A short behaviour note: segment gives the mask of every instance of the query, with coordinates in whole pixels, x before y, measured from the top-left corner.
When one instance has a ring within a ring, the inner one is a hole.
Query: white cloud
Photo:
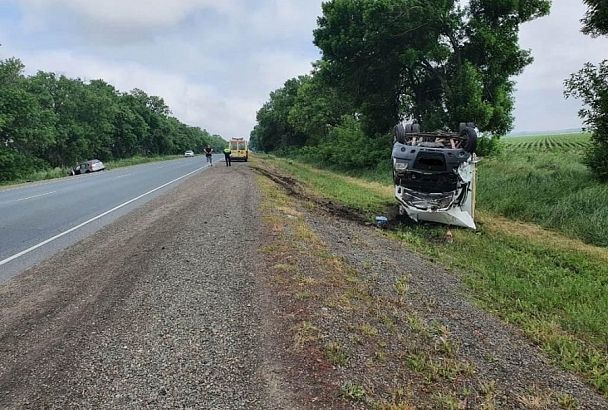
[[[90,0],[22,0],[21,4],[26,13],[34,16],[38,19],[45,15],[56,10],[67,10],[84,19],[88,22],[97,24],[104,28],[131,29],[146,29],[168,27],[179,23],[191,13],[202,10],[209,10],[222,13],[232,12],[236,11],[236,2],[232,0],[223,0],[219,1],[209,0],[107,0],[100,1]]]
[[[608,39],[604,38],[594,39],[581,33],[581,21],[586,9],[582,2],[566,1],[554,1],[551,15],[524,25],[521,32],[521,46],[525,49],[531,49],[535,60],[517,80],[516,107],[515,113],[516,121],[516,131],[540,131],[579,127],[581,122],[577,114],[581,104],[574,100],[565,100],[563,96],[563,82],[574,72],[580,70],[585,62],[598,62],[608,57]]]
[[[302,2],[298,0],[267,0],[254,2],[243,0],[179,0],[167,1],[143,0],[17,0],[26,19],[19,29],[30,38],[20,43],[17,32],[10,39],[11,47],[0,50],[22,58],[31,73],[41,69],[89,79],[102,78],[122,90],[129,90],[136,87],[163,97],[177,117],[186,122],[226,136],[247,136],[254,125],[256,112],[275,88],[279,87],[289,78],[309,72],[317,54],[312,44],[312,33],[322,0]],[[37,42],[46,43],[43,48]]]
[[[225,137],[238,136],[247,136],[251,125],[255,119],[255,111],[259,102],[253,99],[229,98],[214,88],[188,79],[175,73],[169,73],[132,62],[122,63],[104,61],[91,56],[80,55],[67,51],[52,51],[32,54],[25,54],[21,56],[27,67],[50,71],[72,77],[79,77],[86,81],[101,78],[123,91],[128,91],[134,88],[140,88],[149,94],[163,97],[176,116],[186,123],[203,127],[212,132],[221,132]]]

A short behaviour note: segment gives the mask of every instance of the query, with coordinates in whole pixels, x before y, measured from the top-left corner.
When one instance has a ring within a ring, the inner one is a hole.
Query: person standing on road
[[[225,158],[226,166],[231,166],[231,151],[230,147],[226,147],[223,152],[224,152]]]
[[[204,151],[207,161],[210,165],[211,167],[212,165],[212,159],[213,149],[209,146],[208,146],[202,151]]]

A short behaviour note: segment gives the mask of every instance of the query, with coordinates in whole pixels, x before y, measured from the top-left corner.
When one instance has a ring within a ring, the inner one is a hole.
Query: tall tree
[[[311,76],[302,77],[296,95],[288,115],[288,123],[299,133],[306,136],[306,145],[315,145],[322,141],[328,134],[332,128],[340,124],[344,115],[353,113],[352,107],[348,99],[344,96],[339,95],[337,90],[329,84],[322,77],[319,71],[315,71]]]
[[[592,139],[592,144],[587,153],[586,158],[587,163],[594,172],[600,179],[608,181],[608,59],[596,66],[588,62],[582,70],[572,75],[565,83],[565,97],[572,97],[581,99],[584,104],[583,108],[579,111],[579,115],[593,132]],[[583,32],[593,36],[608,35],[608,0],[584,0],[588,7],[588,11],[584,20]]]
[[[0,60],[0,181],[11,180],[26,176],[33,171],[51,166],[65,166],[96,157],[103,160],[128,157],[138,154],[175,154],[186,149],[200,148],[209,144],[220,150],[226,142],[219,136],[212,136],[207,132],[195,127],[189,127],[172,117],[169,108],[161,97],[147,95],[144,91],[134,90],[129,93],[121,93],[116,88],[102,80],[84,81],[44,72],[29,77],[23,74],[24,67],[19,59]]]
[[[583,32],[593,36],[608,35],[608,2],[605,0],[584,0],[584,3],[588,6],[588,10],[584,19],[583,20]]]
[[[472,0],[464,8],[456,0],[333,0],[323,4],[323,15],[314,34],[316,44],[322,51],[328,78],[338,89],[351,97],[358,111],[362,112],[365,128],[371,133],[384,133],[402,117],[417,118],[426,128],[455,127],[462,121],[475,121],[482,130],[500,134],[507,132],[512,127],[513,91],[512,77],[520,73],[532,60],[529,52],[521,49],[517,43],[520,24],[547,14],[550,8],[550,0],[500,0]]]
[[[304,82],[308,81],[308,77],[299,77],[287,81],[283,87],[271,93],[270,99],[257,113],[257,124],[253,132],[253,137],[256,144],[257,148],[266,151],[271,151],[281,148],[304,146],[306,140],[306,135],[299,131],[289,123],[289,115],[294,105],[298,95],[298,91],[300,87]]]

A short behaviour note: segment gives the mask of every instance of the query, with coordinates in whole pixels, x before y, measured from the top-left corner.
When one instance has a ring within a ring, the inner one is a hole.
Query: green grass
[[[164,156],[153,156],[155,157],[138,156],[130,158],[116,160],[112,161],[108,161],[104,163],[108,169],[112,169],[136,165],[153,162],[172,160],[178,159],[183,157],[180,155],[166,155]]]
[[[329,171],[310,167],[303,167],[301,163],[291,160],[282,160],[280,163],[284,169],[301,181],[316,187],[323,192],[330,198],[338,198],[341,203],[352,208],[360,210],[370,214],[393,204],[392,199],[386,197],[380,186],[378,190],[374,191],[363,190],[352,190],[349,186],[342,183],[345,177],[343,175]]]
[[[44,170],[35,172],[25,177],[12,181],[0,182],[0,186],[6,186],[53,179],[69,176],[70,168],[64,168],[58,167],[52,169]],[[181,158],[179,155],[166,155],[164,156],[158,156],[150,157],[138,156],[130,158],[103,162],[107,169],[112,169],[136,165],[146,163],[170,160]]]
[[[414,250],[434,260],[463,272],[464,279],[473,292],[480,305],[519,327],[559,365],[582,375],[608,398],[608,250],[594,247],[537,228],[519,225],[508,220],[481,215],[479,231],[454,230],[454,242],[447,245],[443,239],[446,228],[441,226],[405,226],[393,235]],[[332,200],[366,212],[382,212],[387,204],[392,202],[391,187],[352,178],[327,171],[320,171],[304,164],[280,159],[271,159],[272,163],[290,173],[314,191]]]
[[[579,135],[545,136],[506,139],[505,150],[500,156],[483,160],[479,165],[478,205],[480,209],[505,216],[509,218],[536,223],[590,243],[601,246],[608,246],[608,184],[602,183],[595,179],[582,161],[583,149],[570,147],[563,144],[573,144],[572,140],[582,143],[589,140],[586,134]],[[551,141],[552,146],[563,145],[561,149],[547,148],[545,140]],[[537,144],[532,148],[520,149],[518,144]]]

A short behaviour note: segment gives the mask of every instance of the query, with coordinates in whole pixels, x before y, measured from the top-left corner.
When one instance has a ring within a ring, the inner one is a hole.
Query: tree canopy
[[[501,134],[511,130],[513,102],[512,98],[513,86],[512,77],[520,73],[532,60],[529,52],[520,48],[518,42],[519,27],[523,23],[549,13],[550,0],[506,0],[498,2],[489,0],[471,0],[468,6],[463,7],[456,0],[334,0],[323,4],[323,14],[314,33],[315,43],[322,51],[328,76],[337,87],[352,98],[358,110],[363,114],[366,127],[370,132],[385,132],[402,117],[416,119],[426,128],[456,127],[459,122],[473,121],[483,130]]]
[[[608,59],[596,66],[589,62],[578,72],[573,74],[565,83],[565,97],[572,97],[581,99],[584,105],[578,114],[593,132],[591,145],[586,156],[587,163],[593,171],[600,179],[608,181]],[[588,11],[583,22],[583,32],[593,36],[608,35],[608,0],[584,0],[588,7]]]
[[[35,170],[51,167],[71,166],[79,161],[95,158],[106,160],[125,158],[137,155],[177,154],[189,149],[201,150],[207,144],[221,150],[225,143],[222,137],[210,135],[207,131],[185,125],[171,115],[169,108],[161,97],[151,96],[138,89],[125,93],[100,79],[87,82],[45,72],[39,72],[32,76],[23,75],[24,66],[19,59],[11,58],[0,62],[0,181],[15,179]]]
[[[583,32],[593,36],[608,35],[608,0],[584,0],[584,2],[588,7],[586,15],[582,22],[583,22]]]
[[[268,151],[303,147],[318,147],[317,152],[328,151],[338,138],[345,143],[347,135],[352,135],[356,145],[364,150],[383,140],[397,122],[405,119],[418,121],[425,130],[457,129],[460,122],[475,122],[479,129],[501,136],[512,129],[514,77],[532,62],[531,53],[519,47],[519,31],[521,24],[548,14],[550,10],[551,0],[470,0],[465,6],[456,0],[332,0],[323,3],[323,13],[314,32],[314,42],[323,53],[311,74],[288,81],[285,86],[270,94],[270,100],[259,110],[252,140],[256,148]]]

